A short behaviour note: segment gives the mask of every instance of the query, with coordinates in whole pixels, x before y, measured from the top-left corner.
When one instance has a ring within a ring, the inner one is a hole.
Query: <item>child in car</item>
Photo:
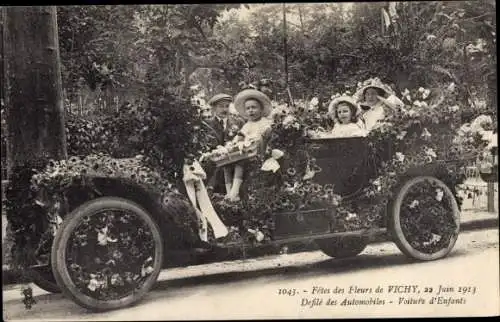
[[[232,141],[233,144],[242,143],[248,145],[258,141],[259,144],[259,151],[264,152],[266,141],[271,129],[272,121],[266,117],[271,113],[272,107],[271,102],[267,95],[255,89],[245,89],[236,96],[234,102],[235,108],[241,116],[248,120],[243,126],[236,137]],[[225,197],[232,201],[237,201],[240,199],[239,192],[243,181],[244,167],[244,161],[239,161],[234,164],[234,172],[232,178],[225,178],[231,181],[225,183],[231,185],[231,189]]]
[[[358,105],[350,96],[341,96],[332,101],[329,106],[329,115],[334,119],[335,123],[333,130],[326,136],[334,138],[349,137],[363,137],[367,135],[367,132],[358,119],[359,110]]]

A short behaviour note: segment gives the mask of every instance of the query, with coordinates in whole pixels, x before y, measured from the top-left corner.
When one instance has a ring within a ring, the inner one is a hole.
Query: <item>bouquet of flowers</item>
[[[254,138],[247,138],[242,141],[231,141],[227,142],[224,146],[220,145],[213,150],[203,155],[202,158],[207,158],[214,162],[218,166],[226,165],[232,163],[242,160],[251,158],[257,155],[258,149],[259,141]]]

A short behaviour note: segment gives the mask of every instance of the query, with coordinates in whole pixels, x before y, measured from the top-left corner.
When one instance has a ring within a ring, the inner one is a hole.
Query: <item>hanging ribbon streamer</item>
[[[199,217],[201,223],[199,231],[200,239],[205,242],[208,241],[207,226],[207,219],[213,229],[215,238],[225,237],[228,233],[228,229],[227,228],[218,216],[212,205],[205,186],[203,182],[206,178],[206,174],[198,161],[194,161],[191,165],[185,164],[183,168],[183,179],[188,196]]]

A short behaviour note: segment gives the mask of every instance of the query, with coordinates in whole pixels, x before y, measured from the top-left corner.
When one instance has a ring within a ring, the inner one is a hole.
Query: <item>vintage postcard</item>
[[[50,6],[0,6],[1,61],[3,318],[7,321],[80,321],[320,319],[500,316],[496,14],[496,1],[483,1],[279,3],[243,4],[238,3]]]

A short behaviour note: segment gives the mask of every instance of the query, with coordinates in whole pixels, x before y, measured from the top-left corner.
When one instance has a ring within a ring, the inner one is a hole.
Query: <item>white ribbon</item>
[[[212,205],[205,186],[203,182],[206,178],[206,174],[198,161],[194,161],[192,165],[185,164],[183,168],[183,180],[186,188],[187,194],[201,222],[201,226],[199,230],[200,239],[204,241],[208,241],[207,226],[207,219],[213,229],[215,238],[225,237],[228,233],[228,229],[227,228],[218,216]]]

